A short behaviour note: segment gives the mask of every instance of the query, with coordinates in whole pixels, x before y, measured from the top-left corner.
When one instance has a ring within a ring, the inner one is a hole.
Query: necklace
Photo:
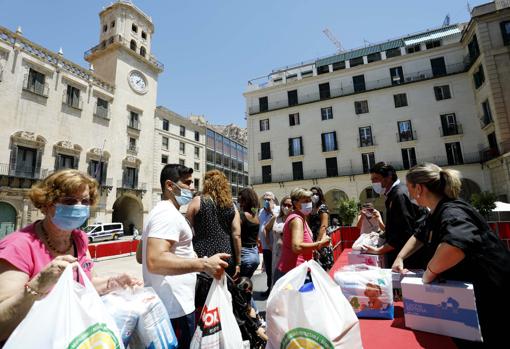
[[[47,245],[51,251],[52,252],[58,254],[66,254],[67,251],[71,248],[72,242],[72,235],[71,235],[69,240],[69,244],[65,249],[61,250],[57,249],[53,244],[49,238],[48,234],[42,222],[42,220],[40,224],[42,234]]]

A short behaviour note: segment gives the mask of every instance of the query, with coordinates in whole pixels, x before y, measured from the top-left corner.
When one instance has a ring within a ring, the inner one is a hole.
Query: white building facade
[[[0,236],[37,220],[40,216],[27,197],[28,190],[34,182],[61,168],[76,168],[97,178],[101,185],[100,204],[92,211],[89,222],[123,222],[126,229],[132,224],[141,230],[144,215],[151,207],[152,178],[153,166],[154,112],[156,105],[158,75],[163,71],[163,66],[151,55],[151,40],[154,30],[151,19],[130,2],[118,1],[100,12],[100,44],[85,53],[85,58],[91,65],[88,70],[66,59],[61,52],[55,53],[25,38],[19,29],[16,33],[0,26],[0,124]]]
[[[455,24],[315,60],[310,62],[273,71],[266,79],[249,81],[246,93],[250,183],[259,194],[270,189],[279,197],[289,193],[294,187],[321,186],[333,214],[339,202],[347,197],[362,201],[377,199],[370,187],[369,169],[377,162],[385,161],[397,168],[401,179],[405,179],[405,171],[417,163],[430,162],[462,171],[464,181],[462,196],[468,199],[474,191],[493,190],[490,172],[487,167],[487,153],[493,158],[504,152],[498,142],[494,143],[480,124],[480,117],[483,113],[478,90],[485,87],[473,75],[473,63],[464,36],[467,24]],[[374,201],[380,209],[384,205],[380,199]]]

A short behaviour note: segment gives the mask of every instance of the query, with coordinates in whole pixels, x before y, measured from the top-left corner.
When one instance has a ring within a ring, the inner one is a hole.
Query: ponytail
[[[434,164],[425,163],[423,164],[417,165],[410,169],[406,176],[407,181],[413,184],[422,184],[431,192],[437,195],[445,196],[451,199],[457,199],[459,196],[462,184],[460,174],[458,171],[451,169],[443,169]]]
[[[459,172],[455,170],[451,169],[442,169],[440,172],[441,187],[442,187],[444,195],[452,199],[457,199],[460,193],[462,184]]]

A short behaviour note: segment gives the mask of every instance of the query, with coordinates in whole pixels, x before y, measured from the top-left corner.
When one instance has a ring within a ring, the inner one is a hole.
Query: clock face
[[[146,93],[147,91],[147,81],[143,74],[137,71],[132,71],[129,75],[128,80],[131,87],[135,92],[140,93]]]

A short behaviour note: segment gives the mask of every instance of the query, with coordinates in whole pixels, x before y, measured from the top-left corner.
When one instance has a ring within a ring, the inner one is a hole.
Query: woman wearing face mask
[[[292,202],[290,196],[287,195],[282,198],[280,207],[280,211],[277,217],[273,216],[270,221],[266,224],[265,229],[266,242],[269,243],[270,241],[269,236],[272,235],[272,251],[273,255],[272,262],[272,275],[275,275],[276,268],[280,258],[281,254],[281,250],[283,242],[283,230],[285,222],[288,216],[292,211]],[[273,282],[274,285],[274,279]]]
[[[311,213],[308,218],[308,222],[312,231],[314,241],[320,241],[326,233],[329,225],[329,212],[321,187],[316,186],[309,189],[313,193],[312,198],[313,208]],[[315,255],[316,260],[318,261],[325,270],[330,270],[334,263],[332,246],[326,246],[317,251]]]
[[[510,303],[505,301],[510,285],[510,253],[490,228],[483,217],[470,205],[458,198],[461,188],[460,172],[450,169],[443,169],[433,164],[422,164],[412,168],[406,176],[409,193],[420,205],[431,210],[431,215],[428,221],[428,229],[412,236],[398,255],[393,265],[393,271],[404,272],[405,259],[420,249],[431,250],[434,256],[429,261],[422,279],[424,283],[429,283],[439,277],[450,280],[458,280],[473,283],[479,320],[485,348],[496,348],[506,341],[507,326],[502,316],[510,312]],[[460,347],[471,347],[472,343],[458,342]]]
[[[33,186],[29,193],[30,201],[44,214],[45,218],[10,234],[0,241],[0,344],[9,337],[26,315],[35,301],[45,297],[55,284],[66,267],[70,264],[79,264],[93,283],[99,293],[104,294],[117,287],[141,285],[141,282],[125,274],[110,278],[101,278],[94,275],[93,264],[88,249],[88,241],[86,233],[78,229],[88,220],[90,207],[98,201],[97,182],[88,176],[76,170],[66,169],[52,174],[41,182]],[[79,274],[75,273],[76,281],[81,282]]]
[[[313,258],[313,252],[323,247],[328,245],[331,239],[326,233],[321,240],[317,242],[313,242],[313,237],[312,232],[305,218],[312,212],[313,206],[311,197],[313,193],[302,188],[294,188],[291,193],[291,199],[293,206],[293,212],[287,218],[283,230],[283,240],[281,256],[276,270],[276,274],[274,278],[275,282],[289,271],[304,262]]]

